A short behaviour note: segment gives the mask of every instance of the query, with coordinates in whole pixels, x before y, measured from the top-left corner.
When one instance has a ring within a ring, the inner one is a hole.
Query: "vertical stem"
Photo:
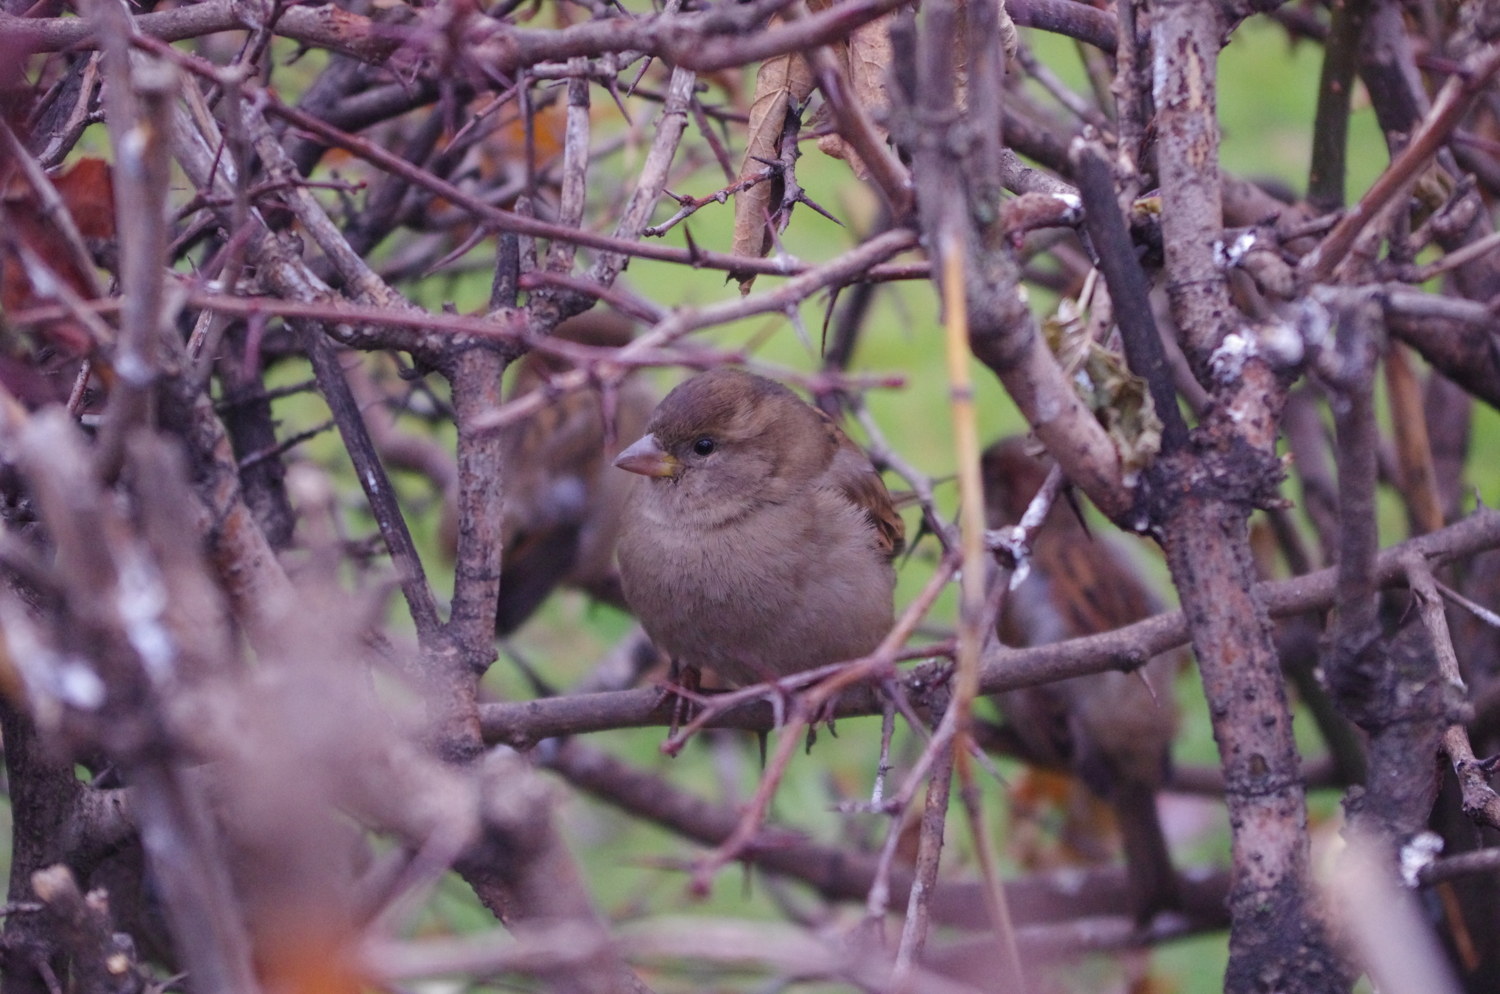
[[[1345,200],[1347,136],[1353,83],[1359,60],[1360,45],[1369,8],[1369,0],[1337,0],[1332,5],[1332,17],[1325,47],[1315,120],[1307,199],[1312,205],[1325,212],[1343,207]]]
[[[104,90],[108,125],[115,162],[113,173],[122,293],[121,332],[112,367],[117,376],[110,395],[96,462],[104,477],[115,475],[123,455],[123,442],[130,429],[153,420],[152,390],[161,368],[161,325],[168,237],[165,210],[171,167],[169,134],[179,75],[173,65],[150,57],[134,63],[129,52],[130,16],[117,0],[93,0],[90,13],[98,32],[107,39],[103,61],[108,77]]]
[[[1223,237],[1216,108],[1216,65],[1223,29],[1219,5],[1185,0],[1162,0],[1152,5],[1153,79],[1167,285],[1172,311],[1183,336],[1184,350],[1201,381],[1215,384],[1215,402],[1182,457],[1164,456],[1152,470],[1172,487],[1156,522],[1188,623],[1224,771],[1232,835],[1234,883],[1228,902],[1232,920],[1225,994],[1265,991],[1318,992],[1344,988],[1343,968],[1312,911],[1305,794],[1279,660],[1263,598],[1256,593],[1247,514],[1279,472],[1275,454],[1277,425],[1286,390],[1274,372],[1257,358],[1245,363],[1236,376],[1213,377],[1208,360],[1236,319],[1224,276],[1214,260],[1213,245]],[[1201,491],[1189,481],[1210,479],[1229,485],[1230,490]]]
[[[971,183],[970,212],[986,222],[998,216],[1002,195],[1001,151],[1003,140],[1004,100],[1004,84],[1006,53],[1000,22],[1003,12],[1000,0],[969,0],[966,10],[969,57],[969,98],[967,110],[968,123],[974,139],[966,157],[965,173]],[[1014,42],[1014,28],[1011,24],[1010,31]]]
[[[568,81],[563,171],[557,223],[576,228],[581,225],[585,201],[590,129],[590,104],[589,81],[583,73],[587,70],[588,59],[577,56],[569,61],[570,71],[578,73]],[[549,248],[547,268],[560,272],[571,272],[575,255],[575,246],[572,242],[555,240]]]
[[[986,832],[969,754],[973,702],[978,690],[978,671],[984,635],[982,628],[986,614],[986,591],[985,509],[980,468],[980,449],[969,364],[969,332],[966,307],[964,244],[961,235],[947,231],[941,247],[946,356],[948,369],[960,498],[960,524],[963,555],[960,620],[954,696],[950,706],[956,726],[949,761],[960,774],[961,794],[984,877],[987,906],[1007,961],[1007,971],[1014,990],[1025,989],[1008,905],[998,878],[998,862],[990,834]]]
[[[1253,591],[1254,577],[1245,511],[1227,502],[1192,499],[1183,502],[1164,522],[1166,555],[1189,625],[1223,767],[1232,835],[1233,887],[1228,901],[1232,919],[1226,994],[1241,994],[1268,989],[1320,991],[1329,989],[1303,971],[1315,964],[1324,982],[1338,975],[1334,960],[1309,913],[1308,875],[1309,855],[1305,801],[1289,709],[1264,603]]]
[[[29,712],[5,699],[0,699],[0,726],[4,739],[4,762],[12,817],[8,903],[32,901],[31,874],[66,858],[66,828],[83,788],[69,759],[47,748]],[[39,952],[49,946],[46,923],[36,915],[14,914],[5,917],[3,940],[12,949],[31,947]],[[17,956],[0,975],[0,991],[4,994],[49,994],[44,978],[36,965],[27,970]],[[47,957],[52,966],[60,965],[60,959]]]
[[[453,598],[447,630],[457,654],[448,678],[464,688],[462,698],[468,702],[477,692],[477,680],[494,658],[493,637],[501,576],[503,508],[506,475],[503,463],[502,432],[477,432],[473,427],[476,417],[500,404],[501,380],[507,364],[506,356],[490,349],[474,347],[457,354],[446,374],[450,377],[457,430],[459,528]],[[477,713],[464,706],[463,727],[467,730],[461,751],[476,753],[483,746],[477,736]]]
[[[1336,426],[1339,509],[1339,560],[1333,655],[1328,678],[1336,691],[1352,682],[1349,670],[1379,633],[1377,590],[1373,567],[1379,546],[1375,501],[1379,436],[1375,418],[1373,388],[1375,355],[1373,337],[1379,332],[1380,312],[1378,304],[1367,298],[1348,307],[1340,314],[1336,348],[1342,366],[1333,383],[1332,407]],[[1351,685],[1363,688],[1363,679],[1354,679]]]
[[[978,630],[985,603],[984,503],[979,463],[980,452],[969,367],[968,326],[966,308],[963,243],[960,237],[948,237],[942,246],[943,296],[945,311],[945,338],[960,498],[960,521],[963,549],[962,600],[955,699],[959,738],[967,735],[973,699],[977,691],[979,658],[983,633]]]
[[[1208,356],[1217,346],[1233,313],[1225,279],[1214,259],[1212,245],[1222,237],[1222,208],[1218,160],[1218,124],[1216,114],[1216,72],[1222,27],[1217,5],[1188,0],[1161,0],[1152,8],[1153,88],[1158,138],[1158,171],[1163,200],[1162,225],[1168,292],[1174,317],[1183,334],[1184,351],[1200,379],[1204,381]]]
[[[936,886],[944,837],[945,821],[949,802],[953,769],[953,750],[945,747],[935,755],[931,767],[921,823],[918,852],[903,930],[897,953],[892,988],[901,991],[923,956],[929,928],[931,898]]]
[[[692,102],[697,78],[694,72],[675,67],[670,78],[655,136],[630,198],[627,202],[614,231],[615,238],[639,238],[650,220],[652,211],[665,187],[670,168],[686,128],[688,108]],[[589,272],[589,277],[605,286],[611,285],[628,260],[617,253],[600,253]]]
[[[1413,368],[1408,347],[1392,340],[1386,352],[1384,369],[1391,412],[1391,419],[1401,477],[1400,488],[1407,506],[1411,535],[1425,534],[1443,528],[1444,518],[1441,499],[1438,493],[1433,455],[1425,415],[1422,387]]]
[[[1148,53],[1142,48],[1136,15],[1144,0],[1119,0],[1116,6],[1118,28],[1117,65],[1115,80],[1111,88],[1117,109],[1116,122],[1119,155],[1122,166],[1122,197],[1125,202],[1133,201],[1140,192],[1142,163],[1147,127],[1153,113],[1149,66],[1142,63]]]

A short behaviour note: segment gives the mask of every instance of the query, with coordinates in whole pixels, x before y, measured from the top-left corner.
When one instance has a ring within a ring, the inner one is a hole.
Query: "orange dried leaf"
[[[312,923],[306,935],[298,937],[277,935],[258,950],[265,988],[276,994],[361,994],[363,987],[362,980],[350,966],[346,945],[337,941],[321,923]]]
[[[557,100],[535,111],[533,119],[536,166],[543,166],[563,152],[566,128],[566,105],[562,100]],[[485,142],[482,151],[483,160],[493,169],[498,169],[502,163],[524,162],[526,145],[525,122],[520,116],[513,116],[499,126]]]
[[[110,165],[101,158],[82,158],[63,174],[54,178],[53,183],[72,216],[81,235],[85,238],[111,239],[115,234],[115,206]]]
[[[41,292],[36,281],[60,281],[86,300],[93,295],[93,282],[59,231],[55,218],[45,210],[42,198],[26,182],[13,182],[6,194],[6,209],[10,226],[8,242],[0,246],[0,309],[11,312],[54,303],[53,291]],[[109,164],[99,159],[82,159],[69,170],[53,179],[53,185],[83,238],[108,238],[114,235],[114,203]],[[73,318],[64,318],[36,326],[32,334],[46,348],[45,371],[49,384],[60,367],[90,352],[93,343],[87,331]]]

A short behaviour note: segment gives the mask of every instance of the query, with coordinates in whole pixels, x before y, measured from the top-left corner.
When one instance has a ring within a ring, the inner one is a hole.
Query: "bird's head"
[[[664,399],[651,417],[647,434],[619,454],[614,465],[681,489],[684,497],[727,500],[733,498],[750,503],[774,502],[778,491],[810,479],[828,462],[830,437],[819,415],[786,387],[763,377],[727,367],[701,374],[681,384]]]

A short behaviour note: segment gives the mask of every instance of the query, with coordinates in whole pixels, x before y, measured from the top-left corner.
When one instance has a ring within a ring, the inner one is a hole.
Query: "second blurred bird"
[[[1116,811],[1137,920],[1146,922],[1157,912],[1179,906],[1177,883],[1156,806],[1156,794],[1168,772],[1169,752],[1178,718],[1172,685],[1183,659],[1175,652],[1156,657],[1138,673],[1109,672],[1007,693],[1001,706],[1027,758],[1046,766],[1070,770]],[[1156,613],[1158,608],[1141,578],[1114,547],[1089,535],[1071,507],[1059,500],[1032,540],[1029,576],[1008,595],[1000,623],[1000,640],[1013,647],[1030,647],[1109,631]],[[991,527],[1016,524],[1043,483],[1052,463],[1029,454],[1023,437],[1011,437],[995,443],[983,455],[987,515]]]
[[[614,554],[624,504],[637,478],[610,466],[620,444],[607,446],[601,398],[596,390],[581,390],[562,395],[533,417],[505,427],[503,443],[507,470],[501,583],[496,621],[496,633],[504,637],[520,627],[559,584],[582,590],[597,600],[624,608]],[[553,337],[590,346],[620,347],[632,338],[632,323],[615,313],[592,311],[559,324]],[[615,438],[627,442],[641,435],[658,398],[646,378],[632,374],[621,384],[615,416]],[[509,397],[513,399],[544,387],[548,379],[572,367],[569,361],[535,350],[522,359]]]

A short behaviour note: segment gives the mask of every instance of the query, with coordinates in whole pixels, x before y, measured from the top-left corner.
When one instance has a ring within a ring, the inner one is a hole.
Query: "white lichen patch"
[[[1253,231],[1244,231],[1226,248],[1222,241],[1214,241],[1213,248],[1215,264],[1221,269],[1228,269],[1239,265],[1256,243],[1256,238]]]
[[[1413,836],[1401,849],[1399,857],[1402,880],[1408,888],[1415,888],[1418,884],[1421,870],[1433,863],[1444,847],[1444,841],[1441,836],[1431,831],[1423,831]]]
[[[1293,325],[1274,317],[1272,320],[1257,327],[1256,332],[1258,351],[1276,368],[1287,368],[1297,365],[1302,361],[1306,353],[1303,337]]]
[[[1224,383],[1240,377],[1245,361],[1257,354],[1257,348],[1253,333],[1247,330],[1243,332],[1233,332],[1226,336],[1222,343],[1210,356],[1209,364],[1216,378]]]

